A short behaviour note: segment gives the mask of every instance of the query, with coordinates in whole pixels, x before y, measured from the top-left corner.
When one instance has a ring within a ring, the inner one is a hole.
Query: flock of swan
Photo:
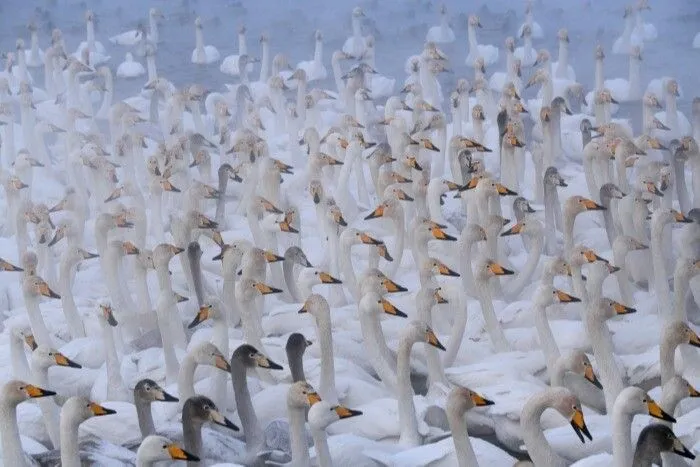
[[[558,52],[535,48],[549,34],[535,20],[535,7],[528,0],[522,25],[500,45],[479,44],[480,17],[468,15],[465,56],[447,58],[440,45],[457,41],[446,6],[439,8],[440,23],[427,31],[425,46],[406,59],[404,80],[380,74],[375,58],[376,38],[363,34],[364,9],[353,8],[351,36],[327,58],[322,31],[316,31],[314,57],[293,67],[282,52],[272,56],[270,37],[260,36],[260,56],[247,48],[245,26],[238,29],[239,53],[224,57],[207,42],[203,20],[194,20],[194,50],[182,60],[227,76],[231,83],[218,91],[197,83],[178,87],[158,72],[159,25],[169,18],[153,7],[142,26],[109,38],[114,48],[129,47],[114,79],[107,48],[96,38],[94,13],[85,12],[86,38],[71,52],[58,28],[45,40],[32,22],[29,47],[19,38],[0,75],[0,145],[2,311],[0,425],[3,466],[152,465],[185,460],[189,465],[396,466],[603,466],[700,465],[700,416],[700,207],[700,98],[694,98],[689,118],[677,108],[683,92],[674,76],[640,81],[643,53],[654,46],[657,30],[647,19],[648,2],[641,0],[624,10],[624,29],[612,47],[592,44],[589,63],[570,63],[568,30],[557,31]],[[454,90],[442,88],[440,79],[465,57],[475,76],[457,79]],[[141,92],[121,100],[114,97],[121,80],[145,75]],[[611,80],[604,71],[607,60],[629,60],[629,77]],[[641,132],[615,113],[625,101],[642,115]],[[578,83],[575,67],[595,67],[595,83]]]

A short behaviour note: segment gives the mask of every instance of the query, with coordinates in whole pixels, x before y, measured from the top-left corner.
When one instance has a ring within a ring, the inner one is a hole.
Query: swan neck
[[[603,58],[599,58],[596,60],[595,75],[595,91],[602,91],[604,87],[603,63]]]
[[[288,405],[288,411],[292,460],[292,465],[305,466],[310,465],[310,461],[304,426],[305,424],[305,413],[303,409],[294,407]]]
[[[560,356],[560,352],[547,318],[546,309],[542,304],[536,303],[534,310],[535,325],[544,355],[547,368],[552,385],[555,386],[553,382],[555,378],[554,375],[556,372],[557,362]]]
[[[451,430],[459,467],[465,467],[478,466],[478,462],[468,435],[468,431],[464,414],[454,411],[447,411],[448,422]]]
[[[231,376],[235,400],[237,409],[245,437],[247,450],[250,452],[254,451],[262,441],[263,433],[253,406],[247,383],[246,369],[242,363],[235,358],[230,361],[231,367]]]
[[[549,393],[546,391],[532,397],[524,406],[521,413],[521,425],[523,440],[533,462],[537,465],[562,467],[568,465],[566,461],[557,454],[552,448],[544,436],[540,423],[540,419],[543,412],[549,405],[548,399]]]
[[[323,42],[319,40],[317,40],[315,45],[314,58],[314,62],[317,64],[321,64],[322,62],[323,48]]]
[[[632,451],[631,426],[633,417],[623,409],[624,401],[624,397],[618,397],[613,407],[612,419],[613,427],[612,437],[613,445],[613,456],[616,467],[626,467],[632,465],[633,452]]]
[[[73,413],[67,413],[65,406],[61,411],[60,424],[60,443],[61,465],[64,467],[81,467],[81,463],[79,455],[78,440],[78,433],[79,421],[76,421]]]
[[[191,415],[188,413],[183,413],[182,418],[183,442],[185,450],[201,458],[202,456],[202,436],[201,434],[202,424],[192,419]],[[188,462],[188,465],[196,466],[201,464],[198,462]]]
[[[397,350],[397,389],[399,416],[399,423],[401,427],[401,432],[399,444],[406,446],[416,446],[420,444],[421,438],[418,429],[418,424],[413,397],[414,395],[410,380],[410,355],[413,345],[413,341],[406,339],[402,339]]]
[[[4,400],[0,402],[0,432],[2,444],[2,455],[4,464],[15,466],[27,466],[21,444],[19,430],[17,422],[16,405],[10,404]]]
[[[337,403],[337,395],[335,383],[334,356],[331,322],[329,312],[325,312],[317,313],[316,318],[317,338],[320,344],[321,359],[320,394],[323,400],[327,400],[332,403]]]
[[[311,432],[313,439],[317,460],[319,467],[332,467],[333,464],[327,440],[327,436],[323,428],[318,429],[311,426]]]
[[[178,375],[178,391],[180,402],[183,405],[186,400],[195,395],[194,388],[194,375],[197,364],[191,355],[187,355],[182,361]]]

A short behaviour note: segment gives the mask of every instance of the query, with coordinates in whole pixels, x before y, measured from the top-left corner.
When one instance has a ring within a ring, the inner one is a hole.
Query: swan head
[[[505,39],[505,49],[512,53],[515,49],[515,39],[510,36]]]
[[[350,409],[342,405],[336,405],[326,401],[320,401],[313,404],[308,413],[308,422],[311,428],[315,430],[324,430],[331,424],[338,420],[358,416],[363,414],[362,411]]]
[[[557,303],[576,303],[581,301],[580,299],[550,285],[540,285],[537,290],[535,296],[535,301],[541,306],[546,308],[550,305]]]
[[[700,338],[696,332],[684,321],[677,320],[671,322],[665,326],[663,333],[662,342],[667,342],[673,345],[688,344],[696,347],[700,347]]]
[[[551,407],[558,411],[563,417],[570,421],[571,426],[581,441],[585,442],[584,436],[591,440],[593,439],[586,425],[582,409],[579,401],[577,397],[567,389],[563,388],[557,388],[550,393],[552,394]]]
[[[595,102],[597,104],[620,104],[617,100],[613,98],[611,93],[609,89],[603,89],[596,93]]]
[[[228,372],[230,371],[230,367],[229,363],[217,347],[210,342],[203,342],[193,347],[188,353],[188,356],[193,359],[196,364],[201,365],[207,365],[212,366],[224,371]]]
[[[599,211],[606,210],[605,207],[588,198],[579,195],[575,195],[568,198],[565,202],[564,211],[569,215],[576,215],[583,212],[590,211]]]
[[[526,217],[521,221],[512,226],[512,227],[501,233],[501,236],[507,236],[521,234],[533,238],[538,238],[544,235],[544,226],[540,221],[532,217]]]
[[[488,399],[476,392],[468,388],[459,386],[455,386],[450,392],[447,398],[446,405],[447,412],[452,413],[463,414],[467,411],[475,407],[478,407],[494,405],[494,402]]]
[[[38,264],[38,257],[33,251],[27,250],[22,255],[20,261],[22,268],[27,276],[36,276],[36,272]]]
[[[312,345],[312,342],[306,339],[304,335],[300,333],[292,333],[289,337],[286,344],[285,349],[288,356],[288,360],[292,360],[296,359],[299,361],[301,361],[306,348]]]
[[[671,79],[666,80],[665,86],[665,90],[668,95],[676,97],[679,97],[680,95],[678,83],[675,79],[671,78]]]
[[[315,41],[320,42],[324,41],[323,40],[323,35],[321,31],[320,30],[316,30],[314,34]]]
[[[27,29],[32,33],[33,33],[37,32],[38,28],[37,24],[35,20],[31,20],[27,25]]]
[[[566,276],[571,277],[572,273],[570,265],[561,256],[551,257],[551,259],[545,263],[545,270],[547,274],[553,277],[556,276]]]
[[[35,349],[33,350],[31,358],[32,360],[32,365],[45,370],[52,366],[60,366],[74,368],[83,368],[79,364],[71,360],[57,350],[44,345],[40,345]]]
[[[305,381],[299,381],[292,384],[289,388],[287,395],[287,406],[298,409],[303,408],[309,408],[322,400],[314,388],[310,384]]]
[[[362,8],[358,6],[359,7],[355,7],[352,12],[352,17],[355,18],[360,18],[365,17],[365,14]]]
[[[645,414],[664,421],[675,422],[674,418],[663,410],[654,399],[650,397],[648,393],[638,387],[632,386],[624,389],[615,401],[615,411],[620,410],[624,413],[631,415],[640,414]]]
[[[487,240],[487,236],[486,232],[483,227],[477,224],[473,223],[468,223],[463,229],[461,233],[460,238],[462,244],[471,244]]]
[[[603,297],[599,300],[598,305],[594,307],[595,311],[591,315],[594,319],[601,320],[606,320],[616,316],[628,314],[636,312],[636,308],[629,307],[611,299]]]
[[[562,187],[567,187],[568,185],[560,174],[557,168],[553,166],[551,166],[546,169],[544,177],[544,182],[545,186]]]
[[[591,264],[597,261],[608,263],[606,259],[600,256],[593,250],[589,248],[582,245],[576,245],[571,252],[569,260],[569,264],[575,266],[581,266],[584,264]]]
[[[603,47],[600,43],[596,46],[595,53],[595,59],[598,60],[603,60],[605,57],[605,55]]]
[[[194,24],[196,29],[201,30],[203,27],[202,21],[201,17],[198,16],[195,20]]]
[[[481,28],[483,27],[480,21],[480,20],[479,16],[472,14],[468,16],[468,26]]]
[[[313,268],[304,268],[299,272],[298,281],[304,283],[311,285],[326,284],[342,284],[342,281],[332,276],[327,272],[322,271],[312,267]]]
[[[572,112],[568,106],[565,99],[561,96],[557,96],[552,100],[551,105],[551,109],[556,109],[560,111],[565,113],[567,115],[572,115]]]
[[[332,61],[336,62],[336,63],[342,60],[348,60],[353,58],[352,56],[340,50],[337,50],[333,52],[332,57]]]
[[[580,350],[573,350],[565,357],[561,357],[566,360],[566,369],[583,377],[596,387],[602,390],[602,385],[594,372],[593,367],[586,353]]]
[[[530,38],[532,35],[532,29],[530,25],[526,24],[525,24],[522,30],[520,37],[523,38]]]
[[[561,42],[567,43],[567,45],[570,41],[569,37],[568,30],[564,28],[560,28],[558,32],[558,40]]]
[[[485,62],[484,58],[480,56],[474,60],[473,66],[475,70],[476,71],[482,74],[486,74]]]
[[[115,410],[107,408],[96,403],[83,396],[72,396],[64,404],[61,410],[61,419],[67,418],[75,424],[79,424],[92,417],[109,415],[117,413]]]
[[[486,281],[493,277],[509,275],[513,275],[514,271],[505,268],[491,259],[483,258],[478,260],[474,271],[475,277],[481,281]]]
[[[549,71],[545,68],[538,68],[531,76],[528,81],[526,85],[526,89],[537,84],[543,84],[548,81],[551,80]]]
[[[328,313],[330,309],[327,300],[320,294],[313,293],[308,296],[302,307],[298,312],[300,314],[307,313],[314,314],[325,309]]]
[[[633,46],[630,51],[630,56],[634,59],[640,61],[642,61],[642,57],[641,48],[638,46]]]
[[[247,344],[241,344],[233,353],[231,360],[231,364],[233,367],[235,361],[240,365],[242,364],[244,368],[252,369],[255,368],[260,368],[276,370],[281,370],[283,367],[274,362],[251,345]]]
[[[239,427],[232,423],[229,419],[222,415],[213,401],[205,396],[193,396],[185,401],[182,411],[183,424],[188,423],[195,426],[200,426],[205,423],[211,423],[225,427],[235,431],[239,431]]]
[[[637,10],[641,11],[646,10],[651,10],[651,6],[649,5],[648,0],[639,0],[636,6]]]
[[[268,44],[269,42],[269,37],[266,32],[260,35],[260,43],[263,44]]]
[[[35,398],[46,397],[56,395],[56,393],[33,385],[20,380],[9,380],[2,388],[2,398],[5,403],[15,406],[24,401]]]
[[[485,121],[485,113],[482,105],[480,104],[476,104],[476,105],[472,107],[471,116],[474,120],[481,121]]]
[[[137,457],[139,461],[148,464],[160,461],[179,460],[197,462],[200,460],[197,456],[186,451],[182,447],[163,436],[155,435],[150,435],[144,438],[137,451]]]
[[[17,39],[16,42],[16,49],[18,52],[19,53],[24,51],[25,47],[25,43],[23,39]]]
[[[536,59],[534,63],[534,66],[542,65],[543,64],[548,63],[551,57],[549,52],[545,49],[540,49],[537,53]]]
[[[435,258],[429,257],[421,263],[421,270],[424,271],[439,275],[453,277],[457,277],[460,275],[441,261]]]
[[[171,244],[163,243],[156,246],[153,251],[153,261],[155,266],[161,265],[166,267],[172,258],[176,255],[182,253],[184,249]]]
[[[308,259],[302,249],[296,246],[290,246],[285,252],[284,258],[292,261],[296,264],[298,264],[304,267],[313,267]]]
[[[272,287],[264,283],[251,278],[242,278],[237,285],[237,291],[240,290],[241,296],[246,300],[251,300],[258,296],[279,293],[283,290]]]
[[[41,296],[56,299],[60,299],[60,296],[49,287],[48,283],[38,276],[34,275],[35,276],[26,276],[23,281],[23,291],[25,295],[30,296],[37,297]]]
[[[157,8],[150,8],[149,11],[149,15],[151,18],[164,19],[165,19],[165,17],[163,13]]]
[[[657,454],[654,462],[660,465],[661,461],[660,452],[672,452],[686,458],[693,460],[695,456],[678,438],[668,426],[657,423],[646,426],[640,433],[637,444],[637,449],[640,449],[640,446],[651,446],[651,450]]]
[[[605,198],[610,199],[622,199],[626,194],[622,192],[618,186],[612,183],[605,183],[600,189],[600,198],[603,199]]]
[[[671,223],[693,223],[692,219],[688,218],[680,212],[674,209],[659,208],[654,210],[652,214],[651,221],[652,226],[657,223],[660,225],[663,225]]]
[[[85,21],[89,23],[92,22],[94,22],[95,18],[94,12],[91,10],[86,10],[84,17],[85,17]]]
[[[401,342],[409,342],[412,344],[422,342],[441,350],[446,350],[442,343],[440,342],[432,328],[425,322],[415,320],[408,323],[408,325],[401,330],[400,338]]]

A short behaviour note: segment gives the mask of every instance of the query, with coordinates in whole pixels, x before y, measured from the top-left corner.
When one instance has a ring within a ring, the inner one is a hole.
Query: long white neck
[[[597,310],[588,310],[585,314],[584,321],[585,328],[592,346],[595,358],[598,363],[601,383],[603,386],[607,412],[612,413],[615,400],[624,387],[623,376],[620,369],[614,359],[613,347],[610,333],[605,322],[601,322],[597,315]],[[590,301],[589,306],[597,307],[598,303]]]
[[[336,85],[337,91],[339,96],[343,96],[345,93],[345,85],[342,78],[343,74],[339,61],[335,59],[331,61],[334,78]]]
[[[121,371],[121,367],[119,358],[115,343],[114,335],[110,326],[105,320],[100,319],[104,349],[106,358],[106,367],[108,379],[108,389],[107,394],[108,400],[121,400],[126,392],[126,387],[123,381]]]
[[[630,56],[629,67],[629,84],[628,99],[637,99],[641,98],[642,94],[641,87],[640,72],[641,60],[640,60],[633,56]]]
[[[311,432],[313,439],[316,452],[316,460],[319,467],[333,467],[333,463],[328,445],[326,431],[322,428],[318,428],[311,426]]]
[[[477,58],[471,54],[477,53],[478,44],[475,29],[470,23],[468,26],[468,33],[469,51],[469,55],[475,58]]]
[[[494,347],[497,352],[504,352],[509,350],[510,346],[500,325],[494,309],[490,289],[489,281],[477,280],[477,286],[479,290],[479,300],[487,331]]]
[[[64,413],[67,411],[62,409],[60,424],[60,445],[61,463],[62,467],[81,467],[81,463],[79,454],[78,437],[78,431],[80,422],[74,419],[74,415],[70,413]]]
[[[92,53],[96,52],[95,45],[95,37],[94,24],[92,20],[88,20],[86,25],[87,33],[87,42],[88,50]]]
[[[106,90],[104,93],[103,99],[100,108],[96,114],[97,117],[105,119],[109,117],[110,112],[112,104],[113,94],[113,78],[110,72],[105,74],[105,86]],[[154,66],[154,75],[155,73],[155,63]]]
[[[553,467],[566,467],[569,463],[554,451],[544,436],[540,423],[540,418],[545,409],[549,407],[549,391],[544,392],[531,397],[522,409],[520,421],[523,439],[527,449],[527,451],[535,465]]]
[[[553,83],[551,78],[547,77],[544,81],[542,86],[543,92],[542,97],[542,101],[543,105],[550,105],[553,98]]]
[[[659,315],[666,316],[670,313],[672,302],[667,278],[666,261],[664,254],[663,238],[664,230],[667,224],[657,216],[652,216],[651,235],[651,253],[654,272],[654,290],[659,298],[658,300],[659,306]]]
[[[323,49],[323,41],[321,40],[316,40],[315,46],[314,57],[314,61],[316,65],[321,65],[322,63]]]
[[[267,41],[263,41],[262,46],[261,69],[260,67],[259,81],[263,83],[267,83],[267,81],[270,76],[270,68],[269,49],[269,45]]]
[[[402,339],[399,343],[397,354],[397,394],[398,400],[399,422],[401,429],[399,445],[406,447],[414,447],[421,444],[422,438],[418,431],[418,421],[416,416],[415,405],[413,399],[414,395],[410,380],[410,355],[414,342],[409,339]]]
[[[148,77],[148,81],[151,82],[157,78],[157,71],[155,58],[155,54],[149,53],[146,57],[147,73]]]
[[[4,465],[26,467],[28,466],[22,446],[17,422],[16,405],[13,405],[4,400],[0,402],[0,430],[2,445],[2,459]]]
[[[321,352],[321,370],[319,392],[323,400],[335,405],[338,401],[335,380],[334,357],[331,322],[329,311],[325,310],[315,314],[316,330]]]
[[[667,92],[666,95],[666,122],[672,130],[677,131],[679,127],[678,126],[677,103],[677,99],[675,95]]]
[[[29,378],[30,372],[24,348],[24,340],[10,331],[9,341],[10,339],[10,356],[12,364],[12,373],[16,378],[24,380]]]
[[[428,211],[431,219],[439,223],[444,223],[445,220],[442,211],[440,204],[441,195],[443,193],[440,186],[443,182],[438,178],[434,178],[436,183],[429,184],[427,192],[427,199]],[[443,174],[437,174],[436,177],[441,177]]]
[[[447,348],[442,358],[442,368],[451,367],[455,361],[463,340],[468,317],[467,312],[467,308],[465,300],[459,293],[455,296],[449,298],[449,304],[450,310],[454,312],[454,318],[448,342],[446,346]]]
[[[388,272],[390,276],[395,275],[402,260],[404,254],[405,234],[405,215],[403,209],[399,209],[399,211],[392,217],[395,234],[395,241],[393,255],[394,260]]]
[[[73,339],[85,337],[85,332],[83,324],[75,304],[73,294],[71,288],[71,271],[75,263],[64,256],[61,261],[59,276],[59,287],[63,311],[72,337]]]
[[[474,467],[479,465],[469,438],[466,421],[464,414],[458,412],[448,411],[447,416],[449,425],[452,432],[452,437],[455,447],[456,455],[459,467]]]
[[[546,309],[543,305],[536,303],[533,310],[535,325],[538,335],[539,341],[543,351],[547,368],[548,374],[553,386],[554,376],[556,364],[560,356],[560,352],[547,318]]]
[[[196,32],[196,48],[197,56],[198,54],[200,60],[204,60],[206,58],[205,56],[205,52],[203,38],[203,33],[201,29],[197,27]]]
[[[32,330],[33,333],[39,343],[52,347],[54,347],[53,340],[43,319],[39,305],[39,300],[37,296],[25,294],[24,298],[27,312]]]
[[[187,399],[195,395],[194,386],[194,374],[197,364],[193,357],[188,354],[181,362],[177,380],[179,403],[180,407],[182,407]]]
[[[562,39],[559,43],[559,51],[558,62],[557,67],[555,73],[555,77],[559,79],[566,79],[568,76],[568,43]]]
[[[603,90],[604,86],[603,63],[603,58],[597,58],[595,68],[595,88],[594,92],[598,92]]]
[[[290,441],[292,457],[292,466],[297,467],[303,467],[311,465],[306,438],[305,427],[305,413],[303,409],[296,407],[288,406],[288,414],[290,433]]]
[[[52,398],[42,398],[37,401],[42,413],[47,431],[52,445],[55,449],[60,447],[60,434],[59,430],[60,414],[60,410]],[[43,366],[32,358],[31,367],[31,381],[39,387],[48,387],[48,368]]]
[[[173,293],[161,292],[156,308],[159,329],[163,345],[164,356],[166,367],[166,384],[172,384],[178,379],[179,365],[175,352],[172,333],[167,324],[174,319],[169,314],[169,309],[177,309],[174,302]]]
[[[616,273],[616,279],[617,279],[620,292],[620,296],[623,303],[633,303],[633,296],[630,287],[628,271],[624,267]],[[613,241],[612,248],[613,246],[613,258],[614,264],[625,264],[626,257],[628,253],[628,248],[619,242]],[[675,283],[674,287],[679,287],[679,283]]]
[[[361,28],[361,23],[359,18],[353,16],[352,20],[352,24],[353,36],[354,37],[356,41],[362,39]]]
[[[631,427],[633,419],[633,415],[626,411],[624,407],[625,401],[624,390],[617,399],[613,407],[612,418],[612,428],[613,456],[615,467],[628,467],[632,465],[633,455],[633,451],[631,435]]]
[[[472,266],[472,250],[473,242],[469,241],[462,242],[460,238],[459,252],[460,250],[460,273],[463,291],[470,296],[476,297],[476,292],[473,287],[475,283]],[[464,301],[466,304],[466,297],[464,297]]]
[[[678,345],[677,341],[662,336],[659,348],[660,350],[660,372],[662,385],[667,383],[669,381],[676,375],[675,362],[675,352]]]
[[[339,261],[340,269],[343,275],[343,282],[353,297],[355,301],[359,302],[360,298],[360,292],[352,261],[351,249],[352,245],[351,240],[341,234],[340,241],[340,252]]]
[[[382,381],[389,390],[394,390],[397,386],[397,376],[392,365],[388,360],[393,358],[387,344],[379,319],[374,308],[373,300],[378,300],[379,296],[375,294],[368,294],[363,297],[359,304],[361,331],[364,339],[367,345],[368,354],[371,358],[375,370]]]

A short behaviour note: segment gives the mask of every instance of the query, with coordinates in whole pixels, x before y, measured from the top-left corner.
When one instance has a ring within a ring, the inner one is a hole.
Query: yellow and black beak
[[[694,387],[692,385],[688,384],[688,397],[700,397],[700,391],[699,391]]]
[[[688,341],[688,345],[689,344],[696,347],[700,347],[700,337],[697,333],[692,330],[690,330]]]
[[[623,305],[618,302],[614,302],[613,304],[613,308],[616,314],[621,315],[633,313],[635,313],[637,310],[634,308]]]
[[[441,288],[437,287],[439,288],[436,288],[433,295],[437,304],[445,304],[449,303],[449,301],[441,295]]]
[[[170,243],[169,248],[170,250],[172,255],[177,255],[183,252],[184,252],[184,248],[181,248],[171,244]]]
[[[332,408],[336,413],[340,419],[343,419],[361,415],[363,415],[362,411],[350,409],[343,406],[339,405]]]
[[[342,284],[342,281],[336,278],[335,278],[328,273],[324,272],[320,272],[319,274],[319,278],[322,284]]]
[[[368,245],[378,245],[383,243],[383,242],[371,236],[364,232],[359,233],[361,243]]]
[[[427,332],[426,333],[426,342],[430,345],[444,351],[447,350],[439,340],[436,335],[432,329],[428,328]]]
[[[606,210],[605,206],[600,205],[592,200],[587,198],[583,198],[581,202],[585,209],[594,211],[597,210]]]
[[[434,239],[445,241],[455,241],[458,239],[457,238],[453,236],[448,234],[441,228],[435,225],[433,225],[430,229],[432,235]]]
[[[68,367],[73,368],[81,368],[83,367],[79,364],[69,359],[65,356],[59,352],[55,352],[54,354],[54,358],[57,365],[60,366]]]
[[[109,305],[101,304],[100,307],[103,315],[105,319],[110,326],[115,327],[119,324],[114,316],[112,307]]]
[[[203,322],[210,317],[211,305],[201,305],[195,317],[192,322],[188,325],[188,329],[192,329]]]
[[[164,402],[179,402],[178,398],[173,396],[162,389],[162,388],[159,387],[155,389],[156,399],[156,400]]]
[[[56,395],[56,392],[44,389],[34,385],[28,384],[24,386],[24,390],[28,397],[32,398],[36,398],[47,397]]]
[[[371,213],[363,219],[368,220],[383,217],[385,208],[384,204],[381,204],[375,208]]]
[[[459,188],[459,192],[460,192],[473,189],[477,187],[479,182],[483,177],[481,176],[474,176],[463,186]]]
[[[388,300],[381,298],[378,303],[382,306],[384,313],[394,316],[403,318],[407,318],[407,315],[390,302]]]
[[[333,212],[333,218],[334,222],[340,226],[345,227],[348,225],[342,214],[339,209],[338,209]]]
[[[583,255],[587,262],[592,263],[596,261],[601,261],[606,263],[609,262],[605,259],[596,254],[593,250],[589,249],[585,250],[587,251],[584,251]]]
[[[425,138],[424,137],[421,141],[422,145],[424,148],[435,152],[439,152],[441,150],[433,144],[429,139]]]
[[[103,416],[113,414],[117,413],[116,412],[115,410],[104,407],[94,402],[90,402],[89,407],[89,408],[94,416]]]
[[[23,269],[19,267],[12,264],[5,260],[0,258],[0,270],[10,272],[23,272]]]
[[[585,443],[585,440],[584,436],[591,440],[593,439],[586,425],[583,413],[580,408],[575,408],[574,414],[572,416],[570,423],[575,432],[578,436],[582,443]]]
[[[123,192],[123,187],[120,187],[116,189],[104,200],[105,203],[110,202],[117,199],[121,197]]]
[[[125,241],[122,245],[123,246],[123,250],[126,255],[137,255],[141,252],[140,251],[133,243],[129,241]]]
[[[234,431],[240,431],[239,427],[232,422],[227,418],[221,414],[218,410],[210,409],[209,415],[212,421],[213,422],[218,425],[223,426],[230,429]]]
[[[378,255],[383,258],[387,261],[389,262],[393,262],[393,257],[391,256],[385,243],[383,243],[383,242],[376,246]]]
[[[282,214],[283,212],[273,204],[269,201],[263,198],[261,198],[261,203],[263,207],[264,210],[269,213],[276,214]]]
[[[399,200],[408,201],[414,201],[414,198],[409,195],[404,191],[400,189],[396,191],[396,195]]]
[[[214,359],[214,366],[215,366],[220,370],[227,371],[225,372],[230,372],[231,370],[231,365],[226,360],[226,356],[225,358],[222,354],[218,354]]]
[[[202,229],[214,229],[218,228],[218,223],[210,219],[204,215],[200,213],[197,217],[198,221],[198,227]]]
[[[186,451],[176,444],[175,443],[167,445],[166,449],[172,460],[181,460],[186,461],[199,462],[200,458]]]
[[[283,292],[281,289],[275,288],[267,285],[261,282],[256,282],[254,285],[257,290],[263,295],[279,293]]]
[[[278,223],[279,226],[281,231],[284,232],[296,234],[300,232],[290,224],[290,223],[286,221],[282,221]]]
[[[676,222],[681,223],[692,223],[692,219],[689,218],[684,215],[680,212],[675,210],[673,210],[674,217]]]
[[[597,376],[593,370],[592,366],[590,364],[585,367],[584,374],[584,378],[599,389],[603,389],[602,385],[597,377]]]
[[[509,229],[501,233],[500,237],[516,235],[521,233],[524,224],[520,223],[518,223],[514,225]]]
[[[615,266],[611,264],[608,262],[606,264],[609,274],[613,274],[619,271],[620,271],[620,267]]]
[[[53,237],[51,241],[48,244],[49,248],[50,247],[57,243],[63,238],[65,234],[64,229],[59,227],[55,232]]]
[[[161,188],[165,191],[177,193],[181,192],[181,190],[173,185],[169,180],[165,179],[160,181]]]
[[[33,351],[38,347],[38,345],[33,335],[34,334],[24,334],[24,341],[27,346]]]
[[[438,262],[437,266],[436,264],[437,273],[443,276],[455,277],[459,277],[461,275],[460,274],[453,270],[448,267],[448,266],[441,262]]]
[[[494,405],[495,404],[494,402],[475,392],[471,391],[470,396],[471,399],[473,404],[478,407]]]
[[[387,278],[383,279],[381,284],[387,292],[387,293],[391,293],[406,292],[408,289],[391,280],[391,279]]]
[[[556,292],[557,298],[559,302],[566,303],[572,303],[581,302],[581,300],[580,299],[560,290],[557,289]]]
[[[37,292],[41,295],[49,298],[60,299],[60,295],[54,292],[45,281],[42,280],[38,283],[37,288]]]
[[[264,256],[267,263],[272,263],[282,261],[284,260],[284,257],[273,253],[272,251],[268,250],[264,250]]]
[[[315,392],[309,392],[307,395],[307,399],[310,407],[322,400],[320,396],[317,392],[313,391]]]
[[[672,416],[667,413],[652,399],[648,397],[647,404],[648,414],[653,417],[668,422],[675,423],[676,419]]]
[[[487,267],[491,272],[492,273],[497,276],[509,275],[513,275],[514,271],[507,269],[500,265],[494,262],[489,262]]]
[[[672,451],[677,454],[683,457],[693,460],[696,456],[687,448],[683,444],[674,434],[675,438],[673,444]]]
[[[496,186],[497,191],[500,196],[516,196],[519,194],[518,193],[510,189],[499,183],[497,183]]]
[[[134,227],[134,224],[128,220],[126,214],[122,213],[115,216],[115,223],[117,227],[122,228],[130,228]]]
[[[258,352],[255,356],[255,361],[258,367],[267,369],[276,370],[282,370],[283,368],[282,366],[274,362],[264,355]]]

